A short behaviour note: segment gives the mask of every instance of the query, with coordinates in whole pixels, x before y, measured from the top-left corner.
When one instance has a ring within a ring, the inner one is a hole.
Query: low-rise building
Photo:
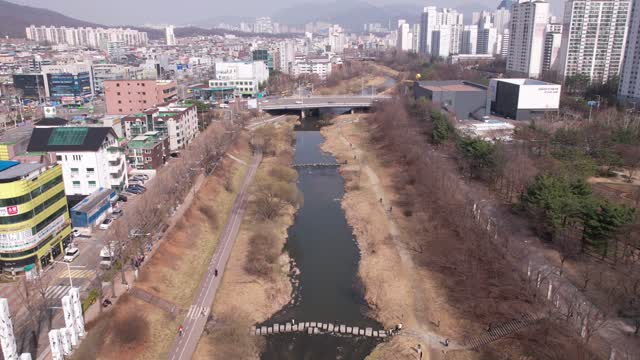
[[[104,87],[106,106],[106,111],[108,115],[126,115],[143,111],[143,110],[174,100],[177,96],[177,85],[175,81],[165,80],[104,80]]]
[[[115,190],[100,188],[75,205],[71,210],[71,221],[74,228],[79,230],[83,234],[90,235],[96,225],[98,225],[106,218],[112,207],[112,203],[117,197]]]
[[[333,64],[330,58],[298,58],[295,62],[292,67],[292,75],[297,76],[308,74],[311,75],[316,75],[323,80],[327,78],[332,72]]]
[[[71,225],[70,225],[61,166],[57,165],[48,166],[41,163],[34,163],[24,164],[13,161],[0,161],[0,261],[3,271],[22,271],[24,267],[35,264],[41,268],[45,266],[58,255],[62,253],[64,249],[70,242]]]
[[[420,98],[425,97],[434,103],[442,107],[446,110],[455,115],[456,119],[460,120],[473,119],[480,119],[486,115],[487,91],[487,87],[482,85],[466,81],[458,80],[451,80],[449,81],[420,81],[414,83],[414,97],[416,100]]]
[[[164,165],[170,154],[169,138],[156,131],[151,131],[142,135],[138,135],[127,143],[128,152],[127,157],[128,162],[131,167],[138,170],[156,170]]]
[[[533,118],[542,116],[548,112],[557,112],[559,108],[561,89],[561,85],[530,79],[490,79],[489,96],[487,100],[487,108],[490,108],[491,113],[510,119],[519,120],[529,120]]]
[[[112,128],[108,127],[65,126],[57,127],[43,127],[35,125],[27,150],[31,152],[44,152],[55,153],[56,161],[61,165],[67,195],[83,197],[88,195],[100,188],[106,188],[120,191],[124,188],[127,181],[127,171],[124,150],[120,145],[117,136]]]
[[[44,90],[47,98],[53,101],[57,101],[63,103],[81,103],[91,97],[95,94],[94,89],[93,77],[90,64],[75,63],[77,64],[51,65],[42,66],[42,72],[44,83]]]

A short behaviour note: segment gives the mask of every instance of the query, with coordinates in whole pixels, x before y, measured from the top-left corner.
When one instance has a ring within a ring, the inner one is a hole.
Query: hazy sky
[[[240,0],[234,1],[224,0],[7,0],[20,4],[46,8],[83,20],[105,24],[122,24],[141,25],[147,23],[159,24],[163,23],[184,24],[193,23],[217,16],[226,15],[247,16],[270,15],[280,9],[299,4],[310,3],[335,3],[337,0]],[[393,4],[417,4],[427,6],[435,2],[427,0],[362,0],[376,5]],[[494,9],[501,0],[451,0],[447,2],[452,7],[466,3],[486,4],[487,8]],[[564,0],[550,0],[555,15],[561,15],[560,7]],[[437,0],[438,5],[442,2]]]

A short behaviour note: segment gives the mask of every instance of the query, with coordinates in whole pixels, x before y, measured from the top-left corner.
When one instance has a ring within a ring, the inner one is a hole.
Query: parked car
[[[107,218],[100,224],[99,228],[103,230],[105,230],[109,229],[113,222],[113,219],[111,218]]]
[[[126,188],[127,192],[137,195],[141,194],[145,191],[144,190],[131,186],[130,186]]]
[[[80,235],[80,233],[78,229],[73,229],[71,235],[72,233],[72,237],[79,237]]]
[[[139,182],[143,184],[143,183],[147,181],[148,180],[142,177],[136,176],[134,176],[129,179],[130,184],[132,182]]]
[[[144,184],[142,180],[129,180],[129,185],[142,185]]]
[[[122,214],[124,213],[122,208],[117,208],[113,210],[112,215],[114,219],[116,219],[124,215]]]
[[[137,190],[144,192],[148,189],[142,185],[138,184],[133,184],[129,185],[129,188]]]
[[[71,246],[73,247],[67,247],[65,251],[65,254],[63,260],[66,262],[71,262],[76,259],[79,255],[79,249],[75,247]]]
[[[145,181],[149,179],[149,176],[145,174],[135,174],[137,175],[133,175],[132,178],[137,179],[141,179]]]

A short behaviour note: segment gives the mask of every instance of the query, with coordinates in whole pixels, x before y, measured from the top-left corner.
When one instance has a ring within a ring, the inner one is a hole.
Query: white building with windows
[[[620,82],[618,94],[621,100],[636,104],[640,102],[640,79],[639,75],[640,67],[640,3],[635,1],[632,11],[626,43],[623,65],[620,77]]]
[[[464,26],[461,43],[461,47],[460,54],[476,54],[477,50],[478,38],[478,25],[467,25]]]
[[[551,23],[547,25],[545,34],[545,38],[543,63],[542,68],[543,72],[552,71],[558,70],[558,65],[557,60],[561,45],[562,31],[562,24],[555,24]]]
[[[444,49],[449,49],[450,53],[458,53],[460,49],[460,39],[463,29],[463,14],[459,13],[455,10],[447,8],[442,8],[439,12],[437,7],[432,6],[424,7],[420,27],[420,40],[419,45],[420,53],[427,55],[432,55],[441,56],[445,53]],[[438,51],[432,50],[432,43],[435,38],[438,43]],[[448,45],[443,43],[444,38],[451,42]],[[439,32],[435,37],[433,34],[434,30]],[[447,27],[453,27],[448,30]],[[449,55],[448,52],[444,57]]]
[[[413,43],[413,36],[411,29],[410,24],[406,22],[406,20],[398,20],[397,37],[396,44],[396,48],[401,51],[411,51]]]
[[[52,118],[39,121],[33,131],[27,151],[32,152],[46,152],[55,154],[56,161],[61,165],[66,195],[71,196],[75,195],[86,196],[101,188],[120,190],[124,189],[127,181],[127,167],[125,159],[124,149],[120,146],[116,135],[112,128],[107,127],[64,126],[65,119]]]
[[[541,73],[543,56],[545,28],[549,17],[549,3],[541,0],[519,0],[519,2],[514,4],[512,8],[511,19],[511,26],[508,55],[507,58],[507,71],[513,73],[523,75],[527,77],[539,77]]]
[[[296,59],[295,63],[293,67],[292,75],[297,76],[307,74],[313,75],[317,75],[321,79],[326,79],[330,75],[333,66],[332,62],[330,58],[311,58],[301,57]]]
[[[38,26],[32,25],[26,28],[26,35],[28,40],[39,42],[45,42],[53,44],[66,44],[74,46],[85,46],[94,48],[98,48],[106,41],[120,41],[129,46],[142,46],[148,44],[148,36],[146,32],[140,32],[136,30],[119,28],[73,28],[49,26]]]
[[[174,32],[174,26],[172,25],[165,27],[166,44],[169,46],[173,46],[176,45],[176,40]]]
[[[628,25],[631,13],[632,0],[568,0],[565,5],[562,35],[562,46],[560,52],[560,73],[563,78],[580,74],[585,75],[593,82],[602,83],[619,74],[621,69],[624,56]]]
[[[342,27],[338,25],[332,25],[329,29],[328,41],[331,51],[337,54],[342,54],[345,47],[347,43],[346,37],[344,31]]]

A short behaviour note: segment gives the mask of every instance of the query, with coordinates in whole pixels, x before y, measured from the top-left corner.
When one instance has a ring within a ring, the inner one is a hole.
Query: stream
[[[283,323],[293,319],[297,322],[309,321],[326,322],[351,326],[381,328],[380,324],[366,315],[368,310],[357,275],[360,252],[341,205],[341,200],[344,194],[344,181],[336,167],[321,168],[299,168],[298,186],[304,197],[304,203],[298,211],[293,225],[289,228],[286,249],[300,271],[294,280],[295,292],[293,301],[264,324]],[[261,356],[262,360],[309,359],[364,359],[381,340],[372,338],[323,335],[308,335],[304,333],[268,335],[265,349]],[[317,118],[308,117],[296,129],[295,163],[336,163],[336,159],[319,148],[325,140],[319,130]]]

